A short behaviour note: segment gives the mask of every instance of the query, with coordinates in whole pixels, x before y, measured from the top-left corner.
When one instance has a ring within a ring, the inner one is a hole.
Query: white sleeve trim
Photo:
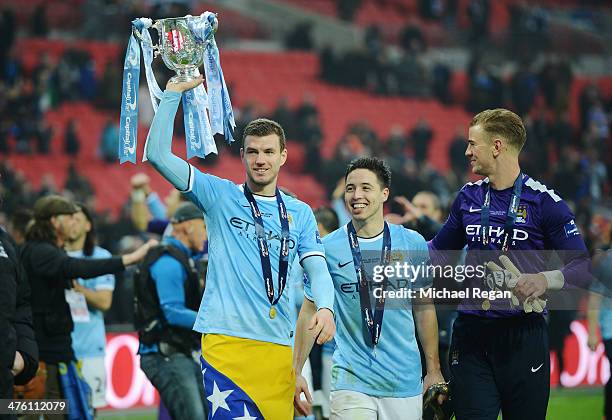
[[[300,256],[300,263],[306,258],[312,256],[320,256],[324,258],[325,260],[325,255],[323,252],[319,251],[310,251]]]
[[[192,191],[195,175],[194,167],[190,164],[188,164],[189,166],[189,175],[188,188],[185,190],[179,192],[183,193],[187,193]]]
[[[559,270],[554,270],[552,271],[547,271],[542,273],[546,278],[548,285],[548,290],[559,290],[563,288],[565,280],[563,273]]]
[[[311,293],[309,293],[305,290],[304,289],[304,294],[305,298],[314,303],[315,303],[315,300]]]

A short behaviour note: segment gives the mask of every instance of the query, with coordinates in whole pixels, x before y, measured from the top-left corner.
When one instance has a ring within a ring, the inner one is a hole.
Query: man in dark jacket
[[[34,377],[38,367],[38,349],[32,324],[32,314],[30,306],[30,290],[25,272],[18,259],[13,239],[0,227],[0,364],[0,399],[9,399],[13,397],[13,384],[24,384]]]
[[[138,262],[156,241],[151,241],[130,254],[122,256],[103,259],[82,259],[69,257],[63,249],[64,243],[73,233],[74,226],[73,214],[78,210],[74,204],[61,196],[50,195],[41,198],[34,204],[34,218],[26,233],[26,242],[21,252],[21,259],[31,285],[34,329],[40,352],[40,361],[45,363],[47,376],[46,381],[45,398],[62,398],[58,368],[59,363],[70,363],[74,358],[71,337],[73,322],[69,305],[66,300],[65,291],[72,287],[72,279],[81,278],[89,278],[121,271],[127,266]]]

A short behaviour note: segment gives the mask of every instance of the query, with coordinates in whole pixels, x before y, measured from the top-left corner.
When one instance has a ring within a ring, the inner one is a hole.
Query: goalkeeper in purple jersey
[[[470,125],[466,153],[473,172],[486,178],[465,185],[457,195],[444,226],[429,244],[433,259],[441,262],[441,251],[467,249],[466,265],[484,263],[488,255],[488,277],[479,282],[494,289],[500,286],[512,295],[511,299],[493,301],[472,295],[459,303],[459,316],[454,325],[449,358],[451,374],[451,391],[457,420],[496,420],[501,410],[504,420],[520,419],[545,420],[550,388],[550,367],[547,330],[543,315],[547,291],[587,286],[589,263],[586,248],[569,207],[556,193],[522,172],[519,163],[519,154],[526,140],[525,128],[520,117],[507,109],[485,110],[475,116]],[[563,267],[557,270],[547,270],[546,250],[560,251]],[[477,278],[466,279],[466,287],[477,285]]]

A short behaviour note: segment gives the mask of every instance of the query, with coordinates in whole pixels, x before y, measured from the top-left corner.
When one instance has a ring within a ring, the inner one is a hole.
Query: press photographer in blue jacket
[[[202,286],[192,257],[203,250],[206,234],[206,229],[203,213],[193,203],[183,203],[175,212],[171,219],[172,233],[163,240],[160,246],[151,249],[143,261],[135,278],[136,311],[135,321],[139,334],[140,342],[141,368],[158,391],[163,402],[173,419],[189,419],[204,418],[205,411],[204,396],[200,368],[191,355],[199,348],[199,335],[192,331],[202,293]]]

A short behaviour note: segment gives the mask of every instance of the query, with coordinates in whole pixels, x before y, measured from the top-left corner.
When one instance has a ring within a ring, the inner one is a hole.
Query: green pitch
[[[157,410],[123,410],[121,411],[103,411],[98,414],[98,419],[119,420],[155,420],[158,418],[157,414]]]
[[[572,420],[576,419],[591,420],[601,420],[603,417],[603,389],[599,387],[595,388],[576,390],[566,390],[552,391],[549,403],[547,419],[552,420]]]
[[[552,390],[550,399],[547,418],[549,420],[601,420],[603,416],[603,388],[589,388],[591,389],[571,390]],[[111,420],[157,420],[157,410],[146,410],[130,411],[126,410],[121,412],[113,411],[104,411],[99,414],[98,418],[103,418]]]

